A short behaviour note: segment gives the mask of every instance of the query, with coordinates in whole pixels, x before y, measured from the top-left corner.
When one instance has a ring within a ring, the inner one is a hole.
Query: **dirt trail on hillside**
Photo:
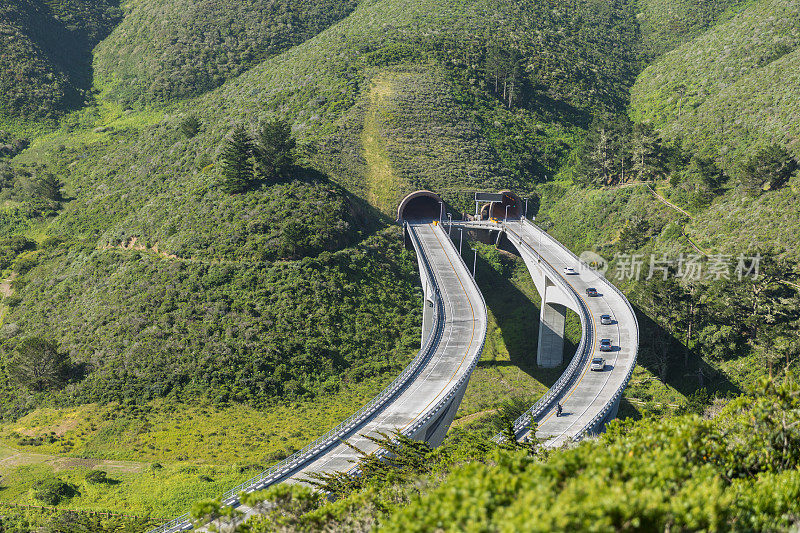
[[[149,248],[143,244],[139,243],[137,237],[132,237],[116,246],[109,244],[107,244],[99,249],[106,250],[117,249],[130,251],[130,250],[150,252],[169,259],[179,259],[175,254],[171,254],[159,250],[157,242],[153,247]]]
[[[17,272],[11,274],[9,278],[7,278],[0,283],[0,294],[4,298],[10,297],[13,293],[12,282],[17,276]],[[4,325],[5,316],[8,310],[8,306],[4,305],[0,305],[0,326]]]
[[[13,281],[17,276],[17,273],[11,273],[10,277],[0,282],[0,294],[4,297],[10,297],[13,293],[13,289],[11,285]]]
[[[367,166],[367,192],[369,202],[378,207],[381,211],[389,213],[393,210],[401,192],[399,179],[395,174],[386,149],[386,139],[381,136],[381,128],[382,116],[391,104],[397,74],[391,73],[384,73],[373,78],[368,97],[368,104],[364,119],[363,129],[361,138],[364,155]]]
[[[147,463],[128,461],[94,459],[84,458],[63,457],[54,455],[33,453],[2,447],[0,451],[6,456],[0,459],[0,472],[7,471],[20,466],[36,464],[46,464],[52,467],[54,471],[60,471],[81,468],[101,469],[111,473],[140,473],[148,467]]]

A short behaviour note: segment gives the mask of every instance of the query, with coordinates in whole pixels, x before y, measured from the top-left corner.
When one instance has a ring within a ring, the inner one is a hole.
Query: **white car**
[[[602,315],[601,314],[600,320],[602,325],[611,325],[613,324],[613,320],[611,316],[606,314]]]
[[[590,369],[592,371],[603,371],[605,368],[605,359],[601,357],[596,357],[592,359]]]
[[[564,275],[573,275],[577,274],[577,273],[574,268],[570,267],[565,267],[563,270]]]

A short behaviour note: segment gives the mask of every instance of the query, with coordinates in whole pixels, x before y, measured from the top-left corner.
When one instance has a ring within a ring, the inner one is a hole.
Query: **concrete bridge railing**
[[[514,237],[514,245],[540,260],[538,264],[561,288],[565,295],[572,300],[574,306],[578,309],[582,332],[580,343],[570,363],[560,377],[536,403],[513,423],[514,434],[518,434],[530,426],[532,422],[538,422],[540,418],[552,409],[554,404],[575,381],[591,356],[594,334],[589,312],[583,300],[579,298],[576,292],[538,252],[524,241],[518,234],[503,224],[503,229]],[[497,443],[503,440],[502,435],[497,435],[494,439]]]
[[[338,444],[373,415],[396,397],[413,379],[434,353],[441,338],[444,316],[440,292],[433,272],[416,234],[411,232],[415,247],[422,258],[421,265],[426,269],[434,304],[433,322],[430,327],[425,343],[416,356],[397,378],[369,402],[333,429],[277,464],[241,484],[234,487],[221,496],[220,501],[226,505],[237,504],[239,495],[243,492],[249,493],[266,487],[289,476],[303,465],[322,455],[333,446]],[[191,516],[187,513],[169,521],[147,533],[168,533],[192,529]]]

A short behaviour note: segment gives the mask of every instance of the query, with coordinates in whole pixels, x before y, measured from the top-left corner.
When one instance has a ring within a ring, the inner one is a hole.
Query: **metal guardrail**
[[[369,402],[333,429],[277,464],[225,493],[220,499],[222,503],[229,505],[237,503],[239,493],[259,490],[289,475],[300,467],[315,459],[334,445],[338,444],[344,437],[356,429],[381,409],[400,392],[428,361],[435,351],[442,334],[444,314],[440,290],[430,265],[422,249],[419,238],[410,226],[408,229],[418,253],[429,276],[434,294],[434,304],[437,310],[434,315],[433,332],[415,358],[395,380]],[[149,533],[171,533],[191,529],[192,523],[189,514],[185,513],[148,532]]]
[[[479,361],[485,346],[486,335],[484,329],[480,347],[470,364],[468,369],[444,397],[440,399],[432,409],[411,426],[400,433],[405,436],[412,437],[432,419],[438,415],[441,410],[451,402],[456,394],[466,385]],[[481,299],[481,304],[483,308],[484,314],[486,314],[486,302],[482,293],[479,289],[477,292]],[[381,449],[376,452],[377,457],[381,457],[389,453],[387,450]],[[470,270],[459,253],[458,254],[461,262],[467,272]],[[347,473],[354,474],[359,472],[360,468],[356,466]],[[425,254],[421,254],[420,257],[425,257]]]
[[[602,273],[595,271],[595,273],[607,283],[621,298],[625,303],[633,317],[636,330],[636,341],[633,345],[633,357],[627,373],[622,383],[610,400],[596,416],[573,436],[572,440],[575,442],[582,440],[586,435],[596,432],[611,411],[620,399],[635,369],[638,355],[639,326],[635,311],[624,293],[606,278]],[[577,255],[557,240],[552,238],[551,240],[556,243],[579,263],[583,263]],[[545,231],[526,219],[524,222],[532,226],[538,231],[545,233]]]
[[[543,269],[550,273],[554,280],[561,284],[567,294],[582,311],[580,318],[583,334],[576,352],[567,368],[558,379],[536,403],[513,423],[513,430],[515,434],[530,426],[532,422],[540,418],[551,409],[554,401],[574,382],[580,370],[586,363],[591,352],[592,345],[591,341],[593,334],[589,311],[582,300],[578,298],[573,288],[561,278],[553,267],[545,261],[540,263]],[[538,258],[543,259],[539,253],[529,245],[514,231],[503,225],[503,229],[517,238],[518,244]],[[504,437],[501,433],[492,438],[496,442],[502,442]]]

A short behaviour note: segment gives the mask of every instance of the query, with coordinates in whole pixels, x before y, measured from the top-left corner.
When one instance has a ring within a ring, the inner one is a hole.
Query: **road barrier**
[[[422,244],[411,226],[407,228],[430,279],[434,295],[435,314],[432,333],[424,346],[413,360],[395,380],[369,402],[343,422],[327,433],[272,467],[223,494],[219,501],[226,505],[236,504],[240,493],[250,493],[264,488],[289,476],[339,443],[394,399],[427,363],[439,344],[444,324],[444,313],[440,290],[426,256],[422,251]],[[191,516],[187,512],[150,531],[149,533],[172,533],[192,529]]]

